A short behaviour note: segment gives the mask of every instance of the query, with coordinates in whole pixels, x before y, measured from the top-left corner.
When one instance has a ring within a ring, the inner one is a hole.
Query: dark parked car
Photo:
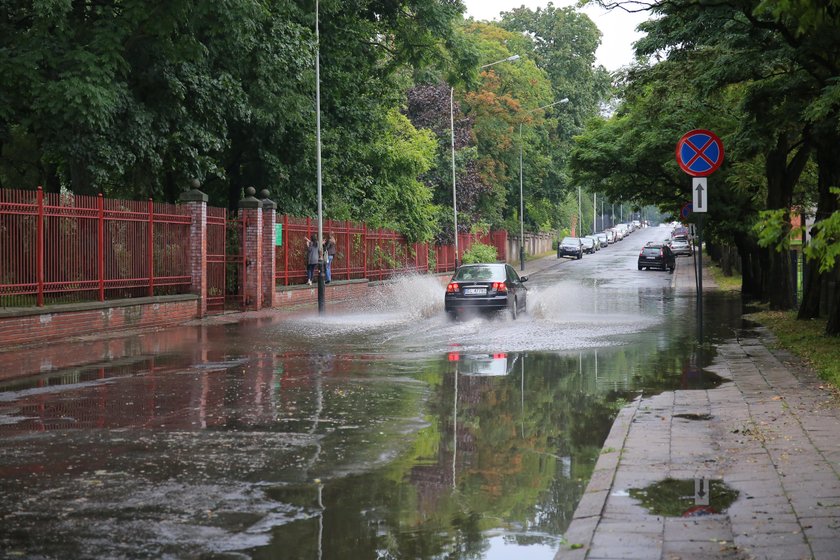
[[[638,258],[638,270],[655,268],[673,271],[675,267],[676,260],[674,255],[667,244],[655,243],[648,243],[641,251]]]
[[[558,244],[557,251],[557,258],[569,256],[578,259],[582,258],[584,250],[581,240],[576,237],[564,237],[562,241]]]
[[[466,313],[475,312],[495,312],[507,310],[513,319],[517,318],[518,314],[526,309],[527,299],[527,289],[523,283],[527,280],[527,276],[520,277],[510,265],[497,263],[487,263],[485,264],[465,264],[458,268],[447,286],[444,303],[446,313],[453,318]]]

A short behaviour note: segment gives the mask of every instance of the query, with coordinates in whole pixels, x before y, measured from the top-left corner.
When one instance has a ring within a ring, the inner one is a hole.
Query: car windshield
[[[672,245],[688,245],[688,242],[685,240],[679,239],[677,239],[672,242]]]
[[[504,280],[504,269],[501,267],[496,267],[485,265],[471,265],[460,267],[455,275],[454,280],[467,281],[488,281],[493,280],[500,281]]]
[[[562,240],[561,244],[566,244],[577,245],[579,242],[577,238],[567,237],[566,237]]]
[[[644,254],[647,255],[659,255],[661,248],[660,246],[650,246],[644,248]]]

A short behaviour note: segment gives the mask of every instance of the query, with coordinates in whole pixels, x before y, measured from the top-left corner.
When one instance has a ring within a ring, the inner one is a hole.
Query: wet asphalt
[[[773,349],[773,335],[761,328],[745,324],[732,339],[713,344],[715,356],[707,369],[730,381],[710,389],[666,391],[652,396],[641,395],[620,412],[603,447],[594,472],[557,555],[557,560],[646,559],[779,559],[837,559],[840,555],[840,412],[837,401],[808,367],[787,353]],[[674,280],[675,291],[697,294],[692,260],[681,259]],[[731,506],[715,507],[715,499],[725,488],[737,496]],[[661,482],[685,481],[679,495],[665,495]],[[711,294],[716,288],[708,278],[703,287]]]
[[[672,519],[632,509],[630,517],[609,508],[632,508],[641,501],[635,485],[712,469],[729,449],[718,449],[714,461],[680,450],[721,446],[724,435],[703,435],[725,416],[715,400],[737,387],[733,365],[752,360],[758,343],[749,346],[749,360],[730,356],[743,340],[760,340],[756,330],[743,327],[738,299],[716,293],[708,280],[705,333],[709,346],[697,347],[690,259],[680,258],[677,273],[636,270],[638,247],[667,233],[650,228],[581,261],[549,257],[528,261],[529,311],[516,322],[502,316],[447,322],[442,310],[442,279],[407,277],[373,287],[365,301],[329,301],[327,315],[318,317],[312,306],[214,317],[174,329],[103,337],[83,335],[65,343],[0,354],[0,365],[17,377],[0,385],[0,558],[458,558],[550,560],[557,554],[603,558],[672,558],[675,553],[664,545]],[[740,418],[732,438],[754,437],[765,418]],[[726,514],[711,514],[717,523],[750,500],[732,479],[739,495]],[[672,414],[677,435],[656,433],[665,414]],[[667,467],[666,447],[683,463],[699,458],[684,469]],[[740,553],[737,523],[723,549]],[[603,462],[637,453],[636,463]],[[656,524],[661,517],[662,546],[656,549]]]

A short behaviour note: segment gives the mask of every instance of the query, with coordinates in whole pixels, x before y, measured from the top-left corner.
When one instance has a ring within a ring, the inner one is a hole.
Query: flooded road
[[[552,559],[590,476],[616,411],[640,393],[711,387],[722,381],[701,368],[711,359],[695,351],[694,297],[674,291],[670,273],[636,270],[636,258],[645,241],[666,238],[668,229],[649,228],[580,261],[560,260],[530,275],[527,313],[515,321],[500,317],[449,322],[443,314],[443,286],[433,278],[407,277],[377,289],[376,301],[329,311],[327,315],[301,314],[225,325],[185,327],[112,340],[93,340],[14,355],[0,353],[0,364],[33,374],[0,385],[0,554],[14,558],[503,559]],[[712,341],[729,338],[740,324],[740,302],[722,297],[708,297],[706,334]]]

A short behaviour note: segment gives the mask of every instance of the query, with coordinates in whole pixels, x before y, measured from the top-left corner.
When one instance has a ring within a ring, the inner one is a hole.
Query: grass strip
[[[804,321],[796,320],[796,312],[771,311],[767,310],[750,314],[745,317],[769,328],[778,339],[779,345],[805,361],[816,371],[821,378],[831,384],[836,388],[840,388],[840,341],[837,337],[825,336],[826,320],[817,319]]]
[[[709,270],[711,273],[713,279],[721,291],[738,292],[741,290],[742,281],[741,274],[735,273],[731,276],[725,276],[718,263],[712,261],[704,254],[704,269]]]

